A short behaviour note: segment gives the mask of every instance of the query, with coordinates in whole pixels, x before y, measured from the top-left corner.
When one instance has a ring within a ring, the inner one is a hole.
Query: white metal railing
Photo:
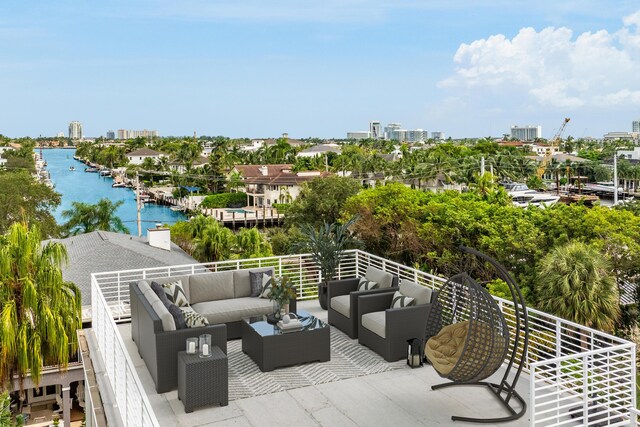
[[[636,396],[635,375],[635,344],[612,335],[576,324],[538,310],[527,308],[530,331],[530,345],[523,370],[530,375],[530,399],[528,407],[532,426],[592,425],[601,422],[613,425],[635,425],[635,416],[631,411],[635,409]],[[273,266],[276,274],[289,277],[297,285],[298,299],[312,299],[317,297],[317,284],[322,278],[309,254],[214,262],[209,263],[92,274],[92,301],[99,292],[104,309],[94,314],[93,328],[110,328],[100,332],[100,345],[122,345],[120,350],[107,349],[129,359],[117,331],[115,321],[125,321],[130,317],[128,283],[138,280],[221,271]],[[363,276],[369,265],[403,278],[411,280],[433,289],[438,288],[447,280],[357,249],[348,252],[340,266],[337,278]],[[509,326],[515,328],[515,308],[512,301],[496,298]],[[142,395],[131,400],[143,405],[147,404],[146,397],[140,387]],[[110,323],[100,317],[110,317]],[[98,327],[95,318],[102,319]],[[109,377],[121,381],[125,379],[121,378]]]
[[[117,404],[117,409],[121,418],[122,425],[147,427],[159,425],[153,410],[138,376],[133,363],[126,349],[117,327],[113,313],[102,292],[95,275],[92,275],[91,281],[92,295],[92,328],[95,333],[98,344],[98,348]]]

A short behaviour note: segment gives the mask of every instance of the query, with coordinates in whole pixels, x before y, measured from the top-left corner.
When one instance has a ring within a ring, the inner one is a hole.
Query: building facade
[[[134,130],[118,129],[117,133],[118,139],[132,139],[140,137],[146,138],[149,137],[158,137],[159,135],[158,130],[149,130],[145,129],[141,130]]]
[[[632,132],[636,133],[640,133],[640,120],[636,120],[632,122]]]
[[[82,125],[81,122],[77,121],[72,121],[69,125],[69,138],[73,140],[81,140],[83,137]]]
[[[347,132],[347,139],[351,139],[358,140],[371,138],[371,133],[367,131],[356,131],[352,132]]]
[[[115,139],[115,132],[112,130],[108,130],[106,134],[106,138],[109,139]]]
[[[400,123],[389,123],[388,125],[384,127],[384,139],[390,140],[394,139],[393,136],[398,134],[394,134],[394,132],[401,130],[402,126]]]
[[[435,132],[431,132],[431,138],[435,140],[443,140],[445,139],[445,135],[444,132],[438,131],[433,131]]]
[[[519,126],[515,125],[511,127],[511,138],[516,139],[522,141],[533,141],[539,138],[542,138],[542,130],[540,125],[536,126]]]
[[[370,131],[371,138],[377,139],[381,139],[383,137],[382,132],[381,123],[378,121],[371,121],[370,124],[369,133]]]

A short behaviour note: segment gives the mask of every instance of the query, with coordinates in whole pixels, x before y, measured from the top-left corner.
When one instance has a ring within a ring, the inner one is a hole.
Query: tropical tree
[[[248,258],[268,257],[273,255],[271,245],[259,231],[256,227],[248,229],[243,228],[236,234],[237,253],[238,251],[237,257],[241,259]]]
[[[40,379],[42,365],[56,365],[66,370],[70,355],[77,351],[76,329],[81,328],[81,291],[72,283],[63,280],[60,266],[68,260],[65,248],[61,243],[53,242],[42,244],[40,231],[37,225],[28,226],[25,222],[16,222],[0,239],[0,340],[2,347],[0,354],[0,380],[4,386],[16,376],[22,392],[24,379],[28,374],[37,385]]]
[[[232,249],[236,241],[235,237],[232,231],[220,224],[219,222],[212,218],[200,231],[197,237],[194,238],[194,255],[200,262],[209,262],[229,259],[231,255]]]
[[[89,204],[82,202],[72,202],[72,208],[62,212],[62,216],[68,220],[63,226],[66,231],[71,235],[87,233],[97,230],[111,231],[115,232],[126,233],[127,229],[120,218],[114,213],[125,201],[112,202],[110,199],[103,198],[96,204]]]
[[[580,324],[609,332],[611,332],[620,313],[618,290],[614,279],[609,273],[609,267],[608,263],[599,251],[593,247],[581,242],[571,242],[565,245],[554,248],[540,263],[540,275],[536,290],[540,308],[545,311]]]

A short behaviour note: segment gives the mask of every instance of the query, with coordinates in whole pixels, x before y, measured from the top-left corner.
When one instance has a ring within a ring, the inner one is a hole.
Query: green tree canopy
[[[42,365],[56,365],[66,369],[70,355],[77,351],[76,330],[81,327],[81,297],[79,289],[73,284],[63,280],[60,266],[68,260],[65,248],[61,243],[52,242],[42,245],[40,231],[36,225],[28,226],[22,222],[15,222],[0,239],[0,340],[2,347],[0,354],[0,378],[4,386],[16,375],[22,388],[22,380],[28,375],[38,384]]]
[[[82,202],[72,202],[72,208],[62,212],[62,216],[68,220],[63,226],[67,233],[73,235],[87,233],[97,230],[111,231],[123,233],[128,232],[122,221],[114,212],[124,203],[123,201],[113,202],[108,199],[102,199],[96,204],[89,204]]]

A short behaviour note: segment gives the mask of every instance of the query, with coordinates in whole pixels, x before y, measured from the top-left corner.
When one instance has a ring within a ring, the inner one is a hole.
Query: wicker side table
[[[207,358],[200,358],[198,354],[192,355],[188,354],[184,351],[178,352],[178,397],[183,403],[186,412],[191,413],[195,407],[206,406],[217,402],[222,406],[228,405],[228,362],[226,354],[217,346],[212,346],[212,356]]]

